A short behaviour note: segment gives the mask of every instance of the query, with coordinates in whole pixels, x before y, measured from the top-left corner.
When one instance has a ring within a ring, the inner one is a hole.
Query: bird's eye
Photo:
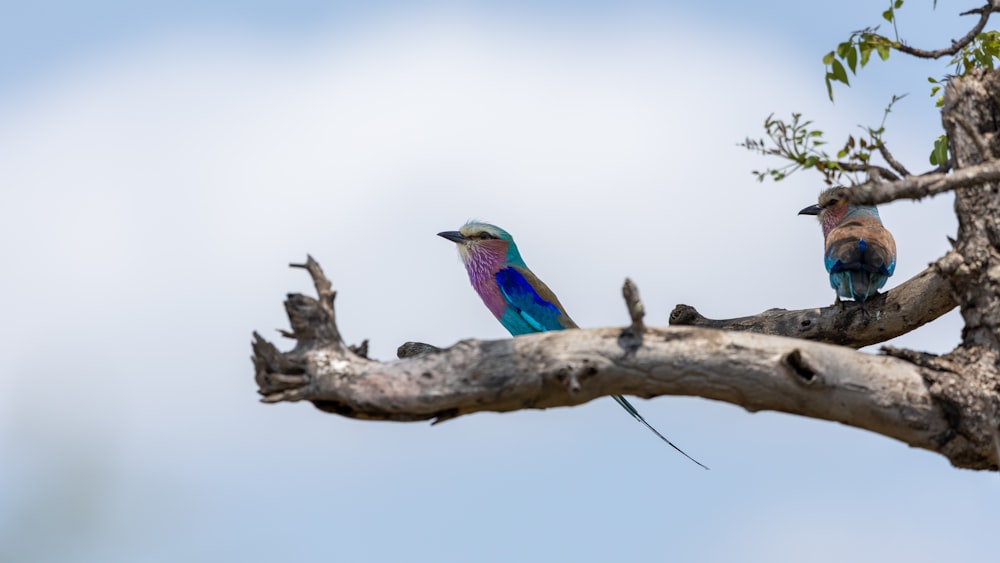
[[[483,240],[486,240],[496,238],[489,234],[489,233],[484,231],[484,232],[479,233],[478,237]]]

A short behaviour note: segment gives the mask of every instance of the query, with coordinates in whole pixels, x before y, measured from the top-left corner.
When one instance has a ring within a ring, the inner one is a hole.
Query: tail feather
[[[686,453],[664,436],[645,420],[624,396],[620,395],[612,395],[613,398],[630,414],[637,420],[643,424],[661,439],[673,448],[693,462],[707,470],[710,469]]]
[[[855,300],[863,302],[871,295],[870,289],[870,273],[864,270],[850,270],[850,276],[851,292]]]

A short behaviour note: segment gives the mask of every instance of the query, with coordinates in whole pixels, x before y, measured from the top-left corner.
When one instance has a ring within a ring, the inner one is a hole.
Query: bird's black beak
[[[814,204],[801,210],[798,214],[801,215],[817,215],[823,210],[818,204]]]
[[[437,233],[437,235],[458,244],[464,244],[467,239],[460,232],[456,231],[446,231]]]

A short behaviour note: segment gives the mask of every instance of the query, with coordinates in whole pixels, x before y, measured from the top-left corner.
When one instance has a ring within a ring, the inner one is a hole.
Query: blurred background
[[[802,112],[835,143],[879,121],[892,94],[909,94],[888,117],[886,143],[912,171],[923,171],[941,124],[926,79],[948,73],[946,61],[876,60],[829,102],[820,58],[854,30],[879,23],[882,7],[868,2],[544,2],[92,1],[5,2],[0,23],[0,311],[0,562],[348,561],[981,561],[995,559],[1000,486],[997,474],[953,469],[943,457],[846,426],[691,398],[667,397],[634,401],[649,421],[713,470],[703,471],[658,441],[607,398],[574,408],[467,416],[440,425],[362,422],[322,413],[307,404],[260,405],[249,359],[253,329],[289,347],[274,330],[287,326],[281,302],[289,291],[312,291],[306,273],[286,267],[312,253],[335,283],[340,327],[350,343],[370,337],[372,356],[386,360],[407,339],[447,346],[463,338],[508,338],[471,289],[453,245],[434,235],[475,217],[512,231],[527,262],[585,328],[628,323],[619,288],[626,275],[637,281],[652,324],[664,325],[673,305],[687,302],[712,318],[827,305],[834,301],[821,260],[821,234],[814,218],[796,216],[824,187],[815,173],[761,185],[750,172],[779,164],[736,146],[747,136],[759,138],[765,116]],[[897,202],[880,209],[900,248],[895,286],[944,253],[956,227],[948,195],[919,203]],[[912,2],[899,11],[900,36],[919,47],[945,47],[975,22],[956,13],[976,6]],[[962,320],[954,313],[893,343],[940,354],[957,345]]]

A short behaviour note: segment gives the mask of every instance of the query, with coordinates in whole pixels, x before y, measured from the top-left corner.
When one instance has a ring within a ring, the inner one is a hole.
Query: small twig
[[[320,266],[311,255],[307,254],[307,260],[304,264],[290,263],[289,267],[306,269],[309,273],[314,283],[314,285],[321,303],[332,315],[333,311],[333,303],[336,297],[336,291],[332,289],[332,284],[326,276]]]
[[[835,161],[832,163],[835,164],[842,170],[848,172],[865,172],[873,176],[892,181],[896,181],[900,179],[892,170],[881,166],[870,164],[860,164],[851,162]]]
[[[879,141],[878,146],[881,155],[886,162],[897,172],[903,177],[906,177],[911,175],[909,171],[898,161],[894,157],[890,152],[884,142]],[[893,178],[894,181],[899,178]]]
[[[641,336],[645,329],[643,319],[645,313],[644,306],[640,299],[638,290],[632,279],[626,278],[623,286],[622,291],[631,320],[630,330],[635,336]]]

